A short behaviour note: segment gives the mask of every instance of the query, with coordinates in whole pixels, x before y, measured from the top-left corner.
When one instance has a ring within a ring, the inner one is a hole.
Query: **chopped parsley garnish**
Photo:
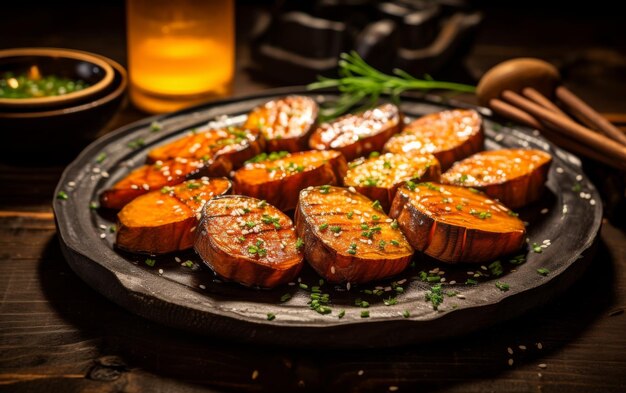
[[[267,320],[270,321],[274,320],[276,317],[276,315],[272,313],[267,313]]]
[[[184,262],[180,265],[188,268],[192,268],[194,267],[194,263],[190,260],[188,260]]]
[[[397,220],[393,220],[391,224],[391,228],[393,229],[397,229],[399,228],[399,224],[398,224]]]
[[[384,299],[383,302],[385,306],[387,306],[396,305],[398,302],[396,298],[394,297],[389,297],[388,299]]]
[[[351,255],[355,255],[357,252],[357,247],[356,243],[351,243],[347,251],[347,253]]]
[[[275,161],[279,159],[283,158],[289,155],[290,153],[286,151],[281,151],[277,152],[265,153],[261,153],[257,155],[246,161],[245,162],[244,164],[253,163],[257,163],[265,161]],[[245,134],[244,132],[244,136],[245,138]]]
[[[279,217],[273,217],[267,214],[263,214],[261,220],[263,223],[268,224],[273,224],[276,229],[280,229],[281,227],[280,223],[279,222]]]
[[[267,250],[263,247],[263,243],[261,240],[257,240],[257,242],[253,245],[249,245],[247,252],[253,255],[258,255],[259,257],[263,257],[267,255]]]
[[[347,217],[348,219],[352,219],[353,215],[354,215],[354,211],[349,211],[351,212],[347,213]]]
[[[497,261],[492,262],[488,267],[492,275],[497,276],[499,276],[503,274],[503,268],[501,263],[498,259]]]
[[[151,267],[155,266],[156,261],[155,259],[147,258],[145,261],[145,263],[146,265]]]
[[[157,132],[161,130],[162,130],[162,126],[159,122],[155,121],[153,121],[150,126],[150,131],[153,132]]]
[[[320,193],[323,194],[328,194],[330,191],[330,185],[322,185],[324,186],[320,186]]]
[[[302,238],[297,238],[295,245],[296,250],[300,250],[304,245],[304,242]]]
[[[432,302],[433,310],[438,310],[438,307],[444,302],[444,297],[441,284],[437,284],[432,286],[430,290],[426,292],[425,297],[426,301]]]
[[[328,223],[325,223],[318,226],[319,230],[323,230],[327,229],[329,225]]]
[[[384,250],[384,249],[386,245],[386,241],[384,240],[380,240],[379,244],[379,248],[382,250]]]
[[[368,177],[361,181],[361,183],[365,186],[368,187],[374,187],[378,184],[379,180],[380,179],[372,177]]]
[[[107,158],[107,154],[103,152],[102,152],[98,154],[95,160],[99,164],[104,162]]]
[[[406,182],[406,186],[409,190],[414,191],[417,186],[417,184],[409,180],[409,181]]]
[[[503,283],[498,281],[498,282],[495,283],[495,285],[499,290],[503,291],[507,291],[510,289],[510,285],[506,283]]]
[[[379,201],[377,200],[375,200],[372,204],[371,206],[376,210],[382,211],[383,210],[381,205]]]
[[[331,232],[336,233],[340,233],[342,230],[343,229],[339,226],[332,226],[329,228]]]
[[[395,246],[399,246],[401,244],[396,240],[394,239],[390,241],[391,244]]]
[[[64,191],[59,191],[56,197],[57,199],[62,200],[68,200],[69,198],[68,194]]]
[[[138,138],[128,143],[127,146],[128,147],[132,149],[137,149],[142,147],[145,146],[145,142],[142,138]]]
[[[538,273],[543,276],[547,276],[550,272],[547,268],[539,268],[538,270],[537,268],[537,273]]]

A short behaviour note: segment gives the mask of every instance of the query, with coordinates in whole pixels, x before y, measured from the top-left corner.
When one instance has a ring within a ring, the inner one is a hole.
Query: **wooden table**
[[[260,391],[370,392],[406,391],[475,392],[626,392],[626,315],[622,312],[626,302],[626,236],[624,220],[604,221],[591,270],[563,296],[551,300],[549,304],[522,317],[478,333],[445,342],[383,350],[309,351],[280,348],[246,346],[166,328],[131,314],[86,286],[68,267],[60,252],[50,205],[54,187],[64,167],[20,167],[1,164],[0,173],[0,392],[139,392]],[[507,47],[502,19],[489,19],[467,62],[475,73],[510,55],[541,53],[547,58],[565,61],[568,55],[549,45],[542,46],[520,39]],[[76,37],[77,21],[55,29],[47,22],[52,35],[39,30],[11,40],[0,38],[0,47],[38,44],[77,47],[106,54],[123,62],[123,33],[111,28],[99,46],[87,37]],[[592,97],[592,104],[602,111],[626,113],[624,101],[594,93],[593,82],[582,83],[571,80],[583,97]],[[269,84],[250,79],[245,71],[245,45],[243,41],[238,64],[237,94],[261,90]],[[128,106],[108,128],[113,129],[145,115]],[[124,8],[100,4],[103,21],[119,20]],[[588,50],[604,45],[591,40],[578,49]],[[0,37],[7,37],[7,26],[0,28]],[[598,178],[598,169],[585,167]],[[612,29],[609,18],[602,31]],[[107,30],[104,22],[94,24]]]

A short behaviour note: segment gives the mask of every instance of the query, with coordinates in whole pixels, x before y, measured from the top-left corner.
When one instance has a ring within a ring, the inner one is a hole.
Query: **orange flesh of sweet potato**
[[[516,208],[524,206],[540,198],[544,190],[547,177],[552,158],[549,154],[543,151],[531,149],[502,149],[504,150],[487,151],[475,154],[453,165],[441,178],[442,183],[459,185],[481,189],[489,196],[498,200],[509,208]]]
[[[299,203],[295,213],[296,229],[299,237],[303,239],[305,258],[314,269],[329,282],[338,283],[342,282],[363,283],[392,276],[404,270],[409,263],[413,254],[413,250],[402,233],[392,220],[383,212],[379,205],[360,194],[344,188],[328,186],[319,186],[301,191]]]
[[[154,190],[159,190],[163,187],[178,184],[188,179],[206,174],[206,169],[203,161],[191,160],[184,158],[177,158],[161,162],[161,161],[154,164],[144,165],[134,170],[111,188],[104,191],[100,196],[101,206],[113,209],[120,209],[137,197]]]
[[[411,244],[415,249],[444,262],[451,263],[465,262],[470,263],[480,263],[492,260],[520,249],[525,240],[525,228],[523,222],[519,219],[505,206],[492,200],[480,191],[457,186],[434,183],[421,183],[416,185],[406,184],[400,187],[392,204],[390,216],[397,219],[398,224]]]
[[[318,107],[314,100],[305,96],[288,96],[267,102],[253,109],[248,115],[244,128],[255,130],[259,131],[266,140],[267,151],[284,151],[295,152],[307,149],[307,141],[317,119]]]
[[[215,198],[205,204],[201,223],[195,241],[194,248],[205,263],[217,274],[229,280],[235,281],[247,286],[271,288],[294,280],[302,268],[303,256],[299,249],[294,227],[290,218],[271,205],[257,199],[245,196],[234,195]]]
[[[312,149],[323,150],[331,149],[340,151],[348,161],[366,155],[374,151],[380,151],[391,136],[399,131],[402,123],[402,116],[398,108],[391,104],[384,104],[375,108],[359,114],[351,114],[343,116],[332,122],[322,124],[314,131],[309,140],[309,145]]]
[[[229,192],[231,187],[230,181],[224,178],[204,178],[196,180],[190,180],[173,187],[166,187],[159,191],[152,191],[137,198],[125,206],[118,214],[116,246],[126,251],[156,255],[187,249],[193,245],[201,208],[209,199]]]
[[[483,149],[484,139],[482,120],[479,114],[474,110],[457,109],[434,113],[421,117],[407,125],[400,134],[391,137],[384,147],[384,151],[396,153],[429,153],[434,155],[440,163],[442,170],[446,170],[455,162]]]
[[[286,211],[294,209],[297,205],[299,192],[309,186],[329,184],[335,185],[340,184],[347,169],[347,164],[341,153],[332,150],[322,151],[314,150],[290,154],[270,155],[268,159],[258,162],[250,163],[236,171],[233,179],[235,193],[246,195],[265,200],[272,205],[277,207],[281,210]],[[282,158],[272,159],[272,156]]]
[[[380,202],[384,210],[388,211],[398,187],[405,182],[410,180],[417,181],[439,181],[440,173],[439,163],[433,155],[429,154],[422,155],[418,154],[413,155],[386,153],[377,157],[361,158],[348,163],[349,168],[344,180],[345,187],[353,186],[356,190],[369,198]]]

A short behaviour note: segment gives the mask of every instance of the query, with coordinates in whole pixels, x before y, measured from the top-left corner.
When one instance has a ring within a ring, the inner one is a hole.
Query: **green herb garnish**
[[[502,291],[508,291],[510,289],[510,285],[505,283],[500,282],[496,282],[495,285],[496,287]]]
[[[426,292],[425,297],[426,301],[430,301],[432,304],[434,310],[438,310],[438,307],[443,303],[444,299],[444,297],[441,284],[437,284],[432,286],[430,290]]]
[[[538,270],[537,268],[537,273],[538,273],[543,276],[547,276],[548,275],[550,271],[546,268],[539,268]]]

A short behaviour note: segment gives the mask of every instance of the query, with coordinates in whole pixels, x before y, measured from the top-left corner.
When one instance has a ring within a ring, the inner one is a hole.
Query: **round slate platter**
[[[64,172],[55,193],[63,191],[70,197],[66,200],[54,198],[53,207],[62,250],[71,268],[88,284],[105,296],[136,314],[164,324],[199,333],[257,343],[319,348],[384,347],[432,340],[464,334],[519,315],[550,300],[581,276],[591,257],[602,216],[601,202],[596,190],[582,172],[579,160],[541,138],[537,132],[520,126],[499,124],[491,118],[488,109],[477,108],[484,116],[487,149],[506,147],[530,147],[550,151],[554,159],[549,175],[546,194],[542,200],[519,211],[520,218],[528,223],[529,248],[518,253],[526,259],[523,263],[512,263],[513,256],[500,259],[503,272],[498,276],[496,267],[470,265],[448,266],[416,254],[413,266],[392,280],[353,287],[324,285],[320,289],[330,295],[332,314],[321,315],[309,308],[310,292],[295,284],[270,290],[258,290],[220,281],[191,251],[156,258],[156,264],[151,267],[145,263],[145,257],[121,253],[114,249],[115,234],[109,228],[116,223],[114,213],[89,208],[101,192],[143,162],[148,151],[155,146],[175,139],[190,129],[240,123],[251,108],[270,99],[287,94],[304,94],[313,96],[320,102],[337,97],[332,93],[314,94],[298,88],[267,91],[263,94],[208,104],[164,116],[150,118],[130,125],[109,134],[88,146]],[[466,104],[445,103],[439,98],[404,98],[401,108],[409,118]],[[428,272],[438,267],[443,272],[445,299],[436,311],[424,297],[433,284],[420,279],[420,271]],[[310,268],[304,267],[300,282],[309,286],[319,285],[319,278]],[[510,285],[508,292],[497,289],[496,281]],[[355,305],[358,299],[370,302],[367,309]],[[532,243],[544,246],[539,253],[532,250]],[[548,270],[546,277],[537,272],[541,267]],[[157,132],[151,125],[156,120],[161,126]],[[476,285],[466,284],[468,278],[477,281]],[[369,311],[369,317],[362,317],[362,311]],[[276,319],[268,320],[268,313],[274,314]],[[286,301],[280,301],[287,294],[292,297]],[[371,294],[378,288],[383,295]],[[346,314],[341,318],[337,317],[343,309]]]

